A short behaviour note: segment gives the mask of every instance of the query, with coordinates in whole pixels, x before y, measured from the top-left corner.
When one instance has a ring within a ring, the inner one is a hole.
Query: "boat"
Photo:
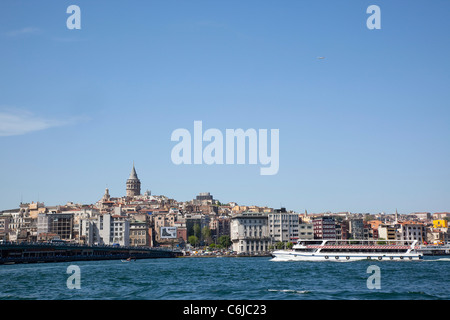
[[[362,260],[393,261],[402,261],[421,260],[424,255],[416,250],[419,249],[418,241],[388,240],[390,241],[382,240],[298,240],[291,250],[276,250],[271,253],[272,257],[272,261],[351,261]]]
[[[124,259],[126,260],[122,259],[121,258],[121,262],[127,262],[136,261],[136,258],[128,257],[130,258]]]

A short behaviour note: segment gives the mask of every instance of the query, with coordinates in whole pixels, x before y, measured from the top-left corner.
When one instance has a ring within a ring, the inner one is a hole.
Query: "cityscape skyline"
[[[131,171],[124,188],[125,192],[115,196],[111,196],[109,188],[106,188],[102,197],[100,197],[92,203],[68,201],[56,204],[50,204],[50,206],[63,206],[68,205],[93,206],[104,200],[106,195],[109,198],[121,199],[138,197],[143,195],[148,196],[152,195],[151,190],[145,188],[145,191],[141,190],[141,181],[138,177],[134,162],[134,160]],[[321,212],[309,212],[310,215],[321,214],[327,214],[342,213],[346,212],[352,214],[371,214],[376,215],[380,214],[393,215],[397,218],[397,215],[401,215],[429,213],[431,214],[448,213],[448,211],[433,212],[427,211],[398,212],[397,207],[394,212],[381,211],[379,212],[353,212],[348,210],[334,211],[329,210]],[[218,201],[223,205],[230,203],[240,206],[257,207],[264,207],[278,210],[276,206],[263,206],[253,203],[238,203],[234,201],[221,202],[220,199],[213,199]],[[286,208],[280,203],[279,208],[302,215],[307,215],[308,213],[307,209],[298,211],[291,208]],[[172,199],[179,203],[187,202],[185,203],[192,202],[193,196],[191,199],[181,200],[169,197],[163,194],[158,194],[157,197],[167,197],[168,199]],[[197,192],[197,199],[204,197],[212,199],[213,195],[209,192]],[[21,200],[20,204],[44,204],[48,206],[45,201],[36,201],[25,202]],[[4,208],[0,208],[0,211],[5,210],[9,210]]]
[[[450,131],[449,84],[450,64],[444,53],[450,51],[449,1],[412,1],[406,5],[387,1],[343,3],[304,1],[286,1],[282,5],[267,1],[223,2],[191,2],[175,1],[170,4],[150,1],[138,5],[111,1],[75,1],[81,9],[81,30],[70,30],[66,26],[68,2],[61,3],[5,0],[0,3],[0,144],[2,152],[0,159],[0,210],[16,208],[20,202],[43,202],[51,206],[68,202],[94,204],[108,187],[112,196],[125,196],[124,184],[134,160],[143,189],[181,201],[187,201],[200,192],[211,192],[219,201],[311,212],[359,212],[380,213],[442,212],[450,211],[448,192],[450,188]],[[193,130],[193,121],[202,121],[205,128],[216,128],[224,133],[226,129],[279,129],[279,171],[273,176],[260,176],[260,165],[175,165],[171,160],[171,133],[178,128]],[[374,3],[381,8],[381,30],[368,30],[366,9]]]

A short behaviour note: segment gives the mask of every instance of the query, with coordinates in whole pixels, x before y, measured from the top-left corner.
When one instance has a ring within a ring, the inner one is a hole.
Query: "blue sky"
[[[181,201],[193,199],[198,193],[209,191],[222,202],[235,201],[240,204],[283,207],[301,212],[379,212],[450,211],[450,63],[448,59],[450,50],[450,2],[445,0],[425,1],[283,1],[253,0],[205,1],[19,1],[0,1],[0,209],[16,208],[20,202],[42,201],[49,206],[68,202],[87,203],[98,201],[107,186],[112,196],[125,196],[125,183],[134,161],[143,188]],[[171,132],[180,127],[193,131],[194,120],[202,120],[204,129],[280,129],[280,169],[276,176],[260,176],[259,165],[173,165],[170,155],[175,142],[170,141]],[[66,8],[74,3],[81,8],[81,30],[68,30]],[[381,8],[381,30],[368,30],[366,8],[374,3]]]

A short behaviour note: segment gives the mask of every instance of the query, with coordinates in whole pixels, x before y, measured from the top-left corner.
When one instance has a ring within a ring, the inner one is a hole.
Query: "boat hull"
[[[341,252],[313,253],[304,253],[292,251],[280,250],[272,252],[273,261],[346,261],[376,260],[377,261],[413,261],[422,259],[422,254],[414,253],[389,254],[387,253],[345,253]]]

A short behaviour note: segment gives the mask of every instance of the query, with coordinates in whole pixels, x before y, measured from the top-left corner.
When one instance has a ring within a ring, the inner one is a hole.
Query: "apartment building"
[[[348,221],[349,231],[348,229],[349,234],[352,239],[367,240],[369,237],[369,229],[364,223],[363,219],[351,219]]]
[[[299,238],[299,218],[298,214],[294,213],[289,213],[285,210],[281,209],[275,211],[268,214],[268,221],[269,235],[272,239],[273,242],[282,242],[286,243],[291,242],[296,242]]]
[[[378,227],[378,237],[379,239],[390,240],[396,240],[397,238],[396,233],[396,229],[394,225],[380,224]]]
[[[129,232],[130,240],[130,245],[133,246],[149,246],[150,244],[150,238],[148,230],[148,225],[146,222],[138,221],[131,221],[130,224]]]
[[[97,216],[96,218],[81,219],[81,231],[80,238],[84,240],[85,243],[89,245],[98,244],[112,245],[117,244],[124,246],[130,245],[130,238],[129,234],[130,230],[130,222],[125,216],[106,214]]]
[[[301,223],[298,225],[299,235],[299,239],[306,240],[313,240],[314,238],[313,224],[307,223]]]
[[[426,232],[425,225],[421,223],[405,222],[401,222],[399,227],[397,230],[397,236],[398,240],[413,241],[418,239],[419,243],[423,243],[426,239]]]
[[[336,228],[335,221],[334,217],[328,216],[322,216],[324,217],[320,217],[313,219],[313,224],[314,238],[317,239],[336,239]]]

